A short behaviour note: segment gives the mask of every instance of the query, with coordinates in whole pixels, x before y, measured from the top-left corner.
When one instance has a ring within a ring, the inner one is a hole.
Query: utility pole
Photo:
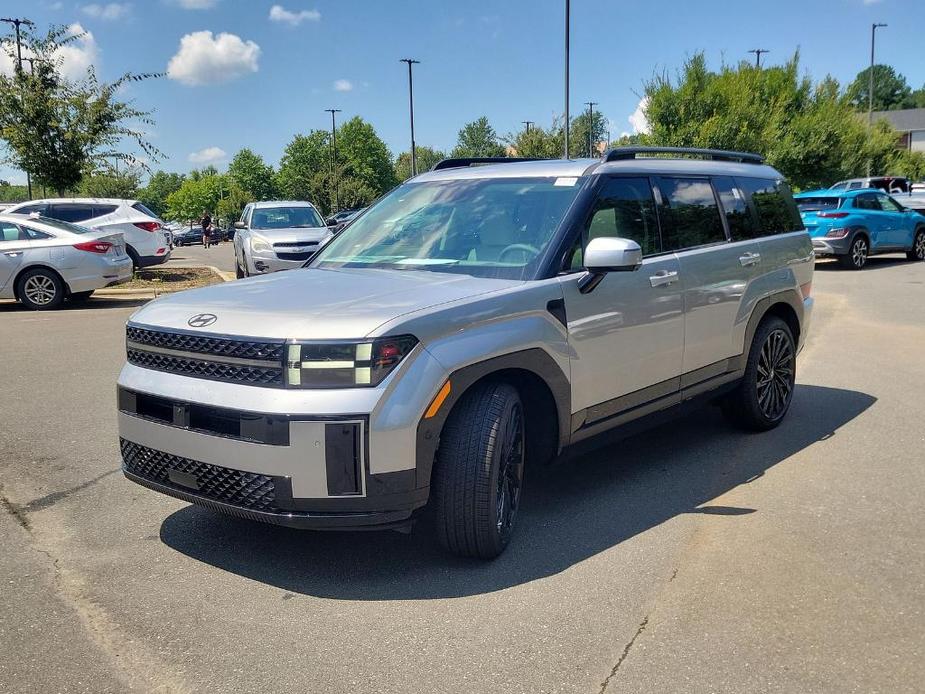
[[[34,26],[34,23],[27,19],[17,18],[0,18],[0,21],[7,23],[15,27],[17,51],[17,60],[16,71],[19,75],[22,71],[22,64],[23,60],[21,46],[21,25]],[[29,171],[26,171],[27,180],[28,196],[31,201],[32,198],[32,192],[31,177]],[[33,71],[34,73],[34,66],[32,66]]]
[[[747,52],[754,53],[756,57],[756,68],[760,68],[760,58],[762,54],[770,52],[770,49],[764,49],[758,48],[760,49],[752,49]]]
[[[525,120],[526,121],[521,121],[525,126],[525,131],[528,135],[530,131],[530,126],[534,124],[534,122],[533,121]]]
[[[339,109],[331,108],[324,111],[331,113],[332,123],[332,155],[331,159],[332,173],[332,183],[333,195],[332,214],[337,213],[338,203],[337,195],[338,191],[338,180],[336,166],[336,133],[335,114],[342,111]]]
[[[584,104],[588,106],[589,122],[589,131],[588,135],[589,157],[593,158],[594,155],[593,150],[593,133],[594,129],[593,112],[593,107],[600,102],[589,101]]]
[[[399,61],[407,63],[408,69],[409,99],[410,128],[411,138],[411,147],[410,151],[411,163],[411,173],[412,177],[417,175],[416,162],[416,150],[414,132],[413,86],[412,66],[421,62],[410,58],[404,58]]]
[[[870,136],[872,129],[872,114],[874,83],[875,47],[875,41],[876,29],[888,26],[884,23],[872,23],[871,28],[871,53],[869,74],[868,97],[868,135]],[[872,162],[868,158],[867,167],[867,176],[871,175]]]
[[[569,159],[569,75],[570,35],[570,0],[565,0],[565,77],[564,130],[564,158]]]

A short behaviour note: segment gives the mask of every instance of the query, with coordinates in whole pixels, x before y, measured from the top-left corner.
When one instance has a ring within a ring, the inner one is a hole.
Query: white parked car
[[[303,201],[267,201],[250,203],[246,206],[239,221],[235,223],[234,247],[235,252],[237,278],[300,267],[333,235],[321,215],[311,203]]]
[[[37,216],[24,217],[20,215],[0,214],[0,298],[15,298],[28,308],[42,310],[58,308],[67,297],[74,302],[88,299],[94,290],[126,281],[132,277],[132,261],[127,254],[122,234],[95,230],[61,221]]]
[[[122,233],[126,246],[126,252],[136,267],[146,267],[166,262],[171,254],[168,235],[162,228],[163,223],[156,215],[137,200],[108,199],[104,198],[55,198],[21,203],[7,210],[7,213],[22,215],[38,214],[44,217],[72,223],[109,233]]]

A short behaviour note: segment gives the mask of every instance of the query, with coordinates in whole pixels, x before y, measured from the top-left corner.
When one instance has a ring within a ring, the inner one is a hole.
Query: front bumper
[[[253,255],[247,258],[250,265],[249,270],[251,274],[262,274],[298,268],[303,266],[310,254],[301,259],[291,260],[281,259],[271,252],[270,254]]]
[[[169,259],[171,254],[169,249],[162,254],[147,256],[139,256],[138,266],[141,268],[149,267],[166,263]]]

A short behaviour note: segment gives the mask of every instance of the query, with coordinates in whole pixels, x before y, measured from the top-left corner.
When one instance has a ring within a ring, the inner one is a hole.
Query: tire
[[[132,261],[133,267],[133,273],[140,269],[140,260],[138,255],[136,251],[130,246],[126,246],[126,252]]]
[[[837,256],[838,260],[842,268],[853,270],[861,270],[866,265],[870,250],[870,246],[867,237],[862,234],[858,234],[852,241],[847,254]]]
[[[444,548],[456,555],[486,559],[497,557],[510,542],[520,504],[524,467],[524,410],[517,390],[507,383],[495,382],[474,386],[456,405],[445,423],[436,457],[432,485],[435,528],[438,540]]]
[[[43,268],[36,268],[24,272],[20,277],[17,283],[17,297],[23,305],[32,310],[51,310],[59,308],[64,301],[67,291],[66,286],[56,272]]]
[[[925,260],[925,227],[917,229],[914,237],[913,246],[911,250],[907,252],[907,258],[911,261],[921,261]]]
[[[95,290],[88,290],[90,291],[79,292],[70,294],[69,299],[74,302],[81,302],[89,300]]]
[[[735,390],[728,394],[722,402],[723,413],[730,422],[740,428],[753,431],[765,431],[778,426],[785,416],[791,403],[795,384],[796,346],[790,327],[782,319],[771,316],[763,320],[756,331],[751,344],[743,378]]]
[[[245,277],[243,270],[242,269],[236,258],[235,266],[235,270],[236,278],[240,279]]]

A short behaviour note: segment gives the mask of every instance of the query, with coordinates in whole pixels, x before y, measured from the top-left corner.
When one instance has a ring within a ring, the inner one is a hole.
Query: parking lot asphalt
[[[195,245],[176,247],[172,250],[171,257],[162,267],[185,267],[207,265],[213,266],[223,271],[234,272],[235,266],[233,242],[227,241],[216,245],[212,245],[207,249],[200,245]]]
[[[925,515],[921,510],[925,481],[925,264],[875,257],[863,272],[838,271],[831,262],[818,262],[815,283],[816,310],[808,344],[798,361],[798,385],[789,418],[775,431],[750,435],[731,430],[712,408],[595,451],[527,481],[520,526],[507,553],[490,563],[444,556],[419,527],[413,534],[300,532],[223,517],[131,484],[119,472],[114,383],[123,359],[123,325],[133,306],[93,299],[84,307],[42,314],[0,304],[0,360],[4,382],[0,404],[0,539],[0,691],[592,692],[914,692],[925,682]]]

